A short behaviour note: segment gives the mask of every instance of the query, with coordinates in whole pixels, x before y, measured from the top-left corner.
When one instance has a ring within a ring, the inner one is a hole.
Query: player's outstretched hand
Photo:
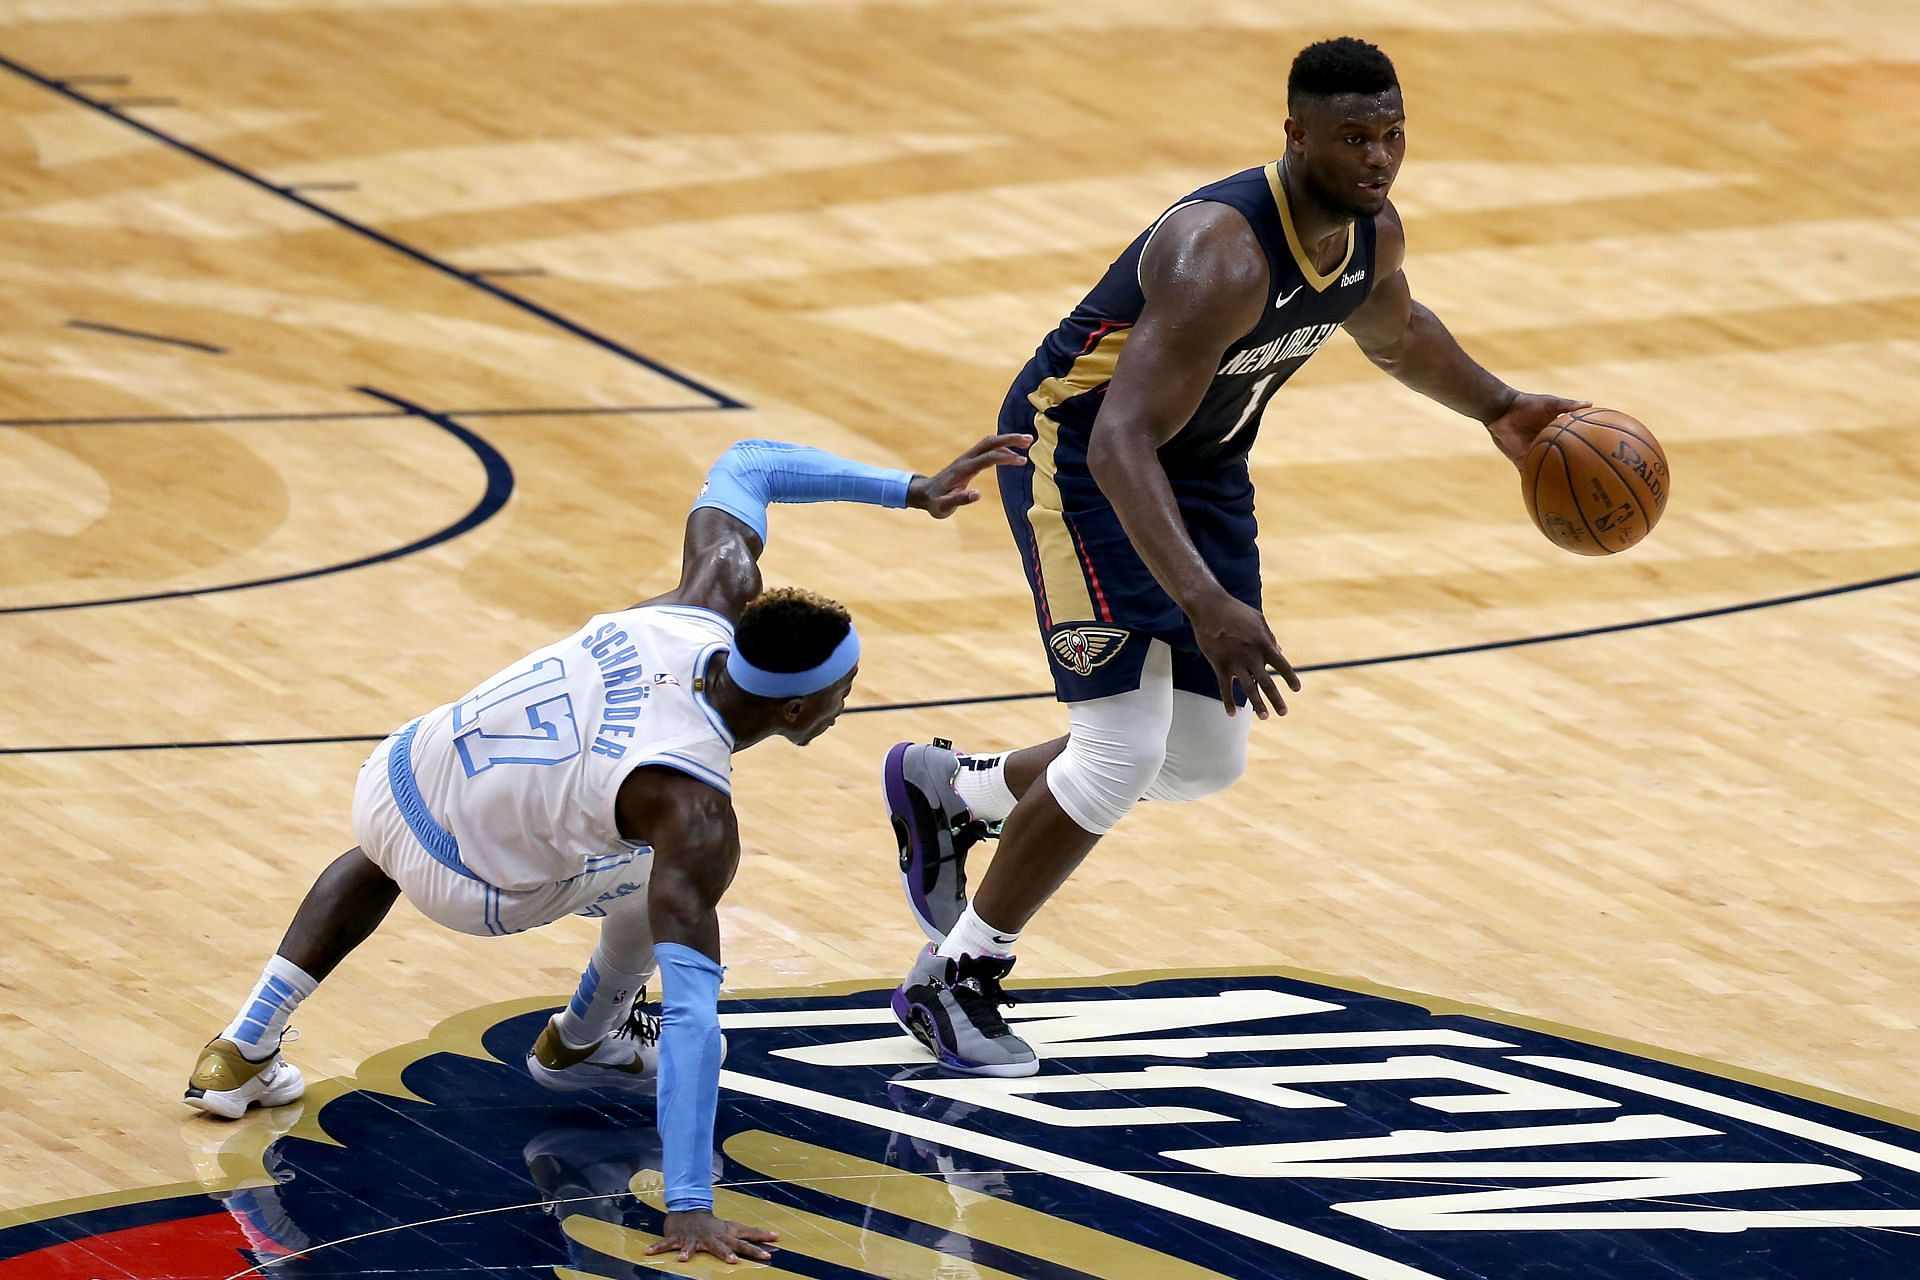
[[[1500,451],[1519,468],[1539,432],[1560,415],[1592,407],[1592,402],[1574,400],[1538,394],[1519,393],[1501,414],[1485,425]]]
[[[986,437],[971,447],[941,471],[931,476],[915,476],[909,486],[907,506],[928,511],[935,519],[945,519],[960,507],[978,501],[982,496],[979,490],[969,487],[972,478],[987,467],[1019,464],[1026,459],[1020,451],[1033,443],[1033,436],[1023,434],[1003,434]]]
[[[666,1214],[662,1239],[648,1248],[648,1256],[678,1250],[677,1261],[686,1262],[703,1251],[732,1264],[741,1257],[764,1262],[771,1258],[771,1251],[758,1246],[777,1242],[781,1236],[777,1231],[719,1219],[710,1212],[699,1210]]]
[[[1190,617],[1200,649],[1211,664],[1219,680],[1221,697],[1230,717],[1237,712],[1233,686],[1237,681],[1257,716],[1267,719],[1269,703],[1276,714],[1285,715],[1288,709],[1272,677],[1275,670],[1294,693],[1301,690],[1299,678],[1282,653],[1261,612],[1222,592],[1219,598]]]

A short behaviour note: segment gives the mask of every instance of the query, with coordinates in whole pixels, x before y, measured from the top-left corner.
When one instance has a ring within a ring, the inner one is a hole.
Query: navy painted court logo
[[[1618,1049],[1287,976],[1138,974],[1106,984],[1024,988],[1012,1019],[1043,1056],[1040,1075],[1008,1081],[941,1076],[892,1021],[879,990],[730,999],[722,1018],[730,1041],[715,1154],[719,1212],[784,1232],[770,1276],[1200,1280],[1204,1277],[1389,1280],[1806,1278],[1893,1280],[1920,1275],[1920,1137],[1910,1127]],[[534,1086],[518,1065],[546,1015],[527,1001],[450,1019],[426,1042],[375,1058],[350,1086],[244,1126],[187,1125],[190,1135],[238,1135],[210,1167],[207,1191],[55,1216],[0,1231],[0,1280],[365,1276],[626,1280],[658,1273],[640,1260],[660,1227],[659,1148],[648,1108],[590,1094],[557,1097]]]

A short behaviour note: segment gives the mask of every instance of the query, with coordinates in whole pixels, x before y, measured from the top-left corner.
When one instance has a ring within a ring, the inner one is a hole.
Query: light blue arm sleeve
[[[716,507],[748,524],[764,542],[767,535],[767,507],[772,503],[851,501],[897,508],[905,506],[913,473],[881,468],[848,460],[815,448],[768,440],[749,440],[736,443],[715,463],[693,508]]]
[[[658,1076],[657,1127],[662,1139],[667,1208],[674,1212],[713,1208],[712,1159],[723,1043],[716,1008],[723,969],[714,961],[695,949],[676,943],[661,943],[655,948],[663,990]]]

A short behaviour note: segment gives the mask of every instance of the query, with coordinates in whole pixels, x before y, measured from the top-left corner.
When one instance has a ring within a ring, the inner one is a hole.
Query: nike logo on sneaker
[[[1283,308],[1304,288],[1304,283],[1291,292],[1277,299],[1274,305],[1275,310]]]

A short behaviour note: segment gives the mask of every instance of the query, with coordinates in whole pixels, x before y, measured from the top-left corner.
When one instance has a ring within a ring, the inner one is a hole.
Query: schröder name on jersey
[[[580,647],[588,652],[598,665],[603,683],[606,707],[600,723],[594,727],[594,741],[590,749],[595,754],[617,759],[625,754],[627,744],[613,740],[618,737],[632,738],[645,703],[656,683],[678,683],[670,678],[650,677],[646,668],[638,663],[638,651],[627,632],[609,621],[581,639]]]
[[[1216,376],[1238,375],[1256,372],[1278,362],[1310,356],[1339,327],[1336,322],[1298,328],[1281,337],[1242,352],[1228,359]]]

